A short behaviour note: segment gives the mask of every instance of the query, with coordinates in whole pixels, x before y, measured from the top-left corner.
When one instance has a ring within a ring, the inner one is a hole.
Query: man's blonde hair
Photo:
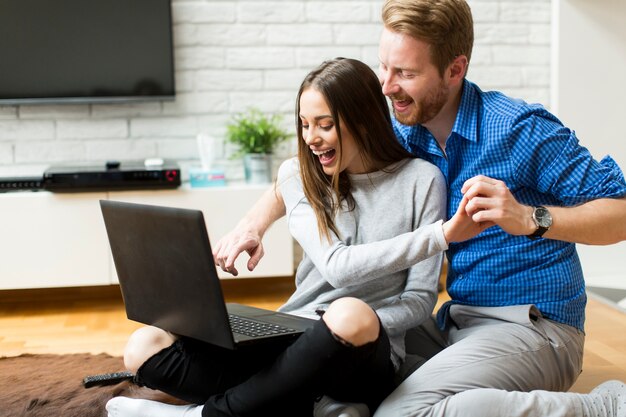
[[[469,5],[463,0],[386,0],[382,9],[382,19],[385,27],[394,32],[404,34],[425,42],[429,44],[432,61],[442,76],[447,67],[457,56],[465,55],[470,61],[474,39],[472,14]]]

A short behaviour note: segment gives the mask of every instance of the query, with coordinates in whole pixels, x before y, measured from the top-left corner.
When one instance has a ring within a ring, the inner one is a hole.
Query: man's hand
[[[248,227],[244,223],[240,223],[237,227],[219,240],[213,248],[214,263],[224,271],[230,273],[234,276],[238,276],[238,271],[235,267],[235,261],[244,250],[250,257],[247,263],[248,270],[253,271],[256,266],[264,255],[264,251],[260,235]]]
[[[492,222],[482,222],[478,223],[473,220],[471,215],[467,214],[466,207],[469,200],[464,196],[454,216],[449,220],[443,224],[443,229],[445,238],[448,243],[465,241],[477,235],[486,229],[494,225]]]
[[[468,200],[465,211],[477,223],[490,222],[499,226],[510,235],[530,235],[536,230],[536,226],[532,219],[532,207],[518,203],[504,182],[485,176],[480,175],[469,179],[464,184],[461,191]]]

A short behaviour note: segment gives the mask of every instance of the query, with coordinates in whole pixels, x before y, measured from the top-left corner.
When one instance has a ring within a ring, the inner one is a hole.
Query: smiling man
[[[465,416],[540,415],[545,416],[624,415],[626,390],[621,382],[606,383],[590,396],[548,392],[568,390],[581,371],[584,336],[584,313],[586,298],[582,271],[573,242],[596,244],[614,243],[626,239],[626,186],[622,173],[610,157],[598,163],[578,141],[573,132],[540,105],[530,105],[497,92],[485,92],[465,78],[471,56],[473,41],[473,26],[470,8],[463,0],[388,0],[383,7],[383,28],[379,51],[381,85],[393,105],[395,134],[406,149],[438,166],[448,179],[448,211],[465,196],[470,199],[467,209],[476,221],[497,224],[466,243],[449,245],[447,289],[452,299],[438,311],[438,327],[426,322],[414,335],[413,352],[430,360],[405,380],[380,407],[376,416],[422,415],[427,416]]]

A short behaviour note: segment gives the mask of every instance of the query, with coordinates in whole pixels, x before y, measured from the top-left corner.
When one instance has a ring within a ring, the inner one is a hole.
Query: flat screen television
[[[14,105],[46,103],[82,103],[125,102],[174,99],[175,92],[171,8],[170,0],[0,0],[0,105]]]

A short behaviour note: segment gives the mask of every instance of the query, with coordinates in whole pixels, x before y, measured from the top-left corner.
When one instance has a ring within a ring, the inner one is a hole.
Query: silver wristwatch
[[[545,207],[541,206],[537,206],[533,208],[532,218],[537,228],[532,234],[527,236],[531,239],[537,239],[543,236],[544,233],[547,232],[552,225],[552,217],[549,211]]]

